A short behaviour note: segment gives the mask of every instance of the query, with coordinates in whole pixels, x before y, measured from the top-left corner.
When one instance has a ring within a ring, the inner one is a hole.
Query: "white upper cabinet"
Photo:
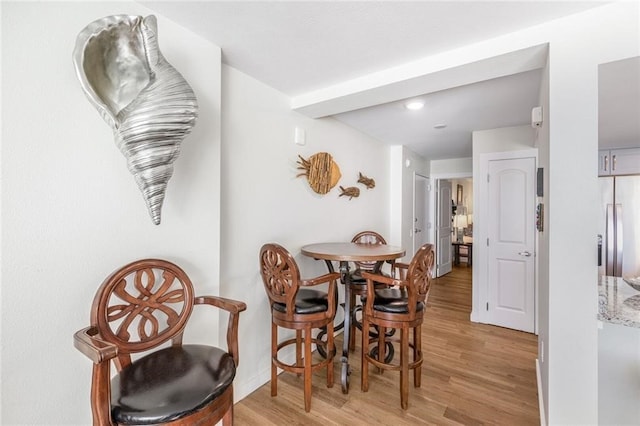
[[[640,174],[640,148],[619,148],[621,149],[599,150],[599,176],[620,175]]]

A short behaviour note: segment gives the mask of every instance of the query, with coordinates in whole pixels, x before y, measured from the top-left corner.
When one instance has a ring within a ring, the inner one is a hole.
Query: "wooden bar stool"
[[[271,338],[271,396],[277,396],[277,369],[304,375],[304,399],[305,411],[310,412],[311,403],[312,373],[318,369],[327,367],[327,387],[332,387],[334,382],[334,371],[333,361],[335,353],[333,322],[336,310],[336,282],[340,277],[340,273],[330,273],[311,279],[301,279],[299,268],[290,253],[282,246],[273,243],[264,245],[260,252],[260,269],[265,289],[269,299],[272,317]],[[322,341],[312,336],[312,330],[327,327],[327,340],[325,349],[326,358],[316,363],[312,362],[311,344],[324,345]],[[278,358],[278,351],[290,345],[296,345],[296,363],[288,364]],[[295,330],[297,337],[278,343],[278,327]],[[305,288],[328,283],[328,292]]]
[[[354,350],[355,346],[356,328],[362,329],[362,324],[357,317],[357,313],[362,311],[362,304],[356,304],[356,296],[364,296],[366,293],[366,279],[362,276],[362,272],[382,273],[380,268],[384,262],[376,261],[356,261],[354,270],[350,272],[350,276],[349,285],[351,285],[351,294],[352,320],[350,325],[349,344],[350,350]],[[386,240],[378,233],[374,231],[361,231],[352,238],[351,242],[361,244],[383,245],[387,244]],[[385,285],[377,284],[377,288],[384,288]],[[392,265],[396,261],[389,261]]]
[[[434,261],[433,244],[426,244],[420,247],[409,264],[396,262],[395,266],[398,271],[397,279],[378,274],[363,272],[363,276],[367,279],[367,293],[364,303],[362,324],[365,331],[372,325],[377,326],[379,331],[377,339],[370,339],[369,333],[362,333],[362,364],[361,387],[363,392],[368,391],[368,367],[370,363],[383,370],[400,371],[400,390],[401,408],[408,409],[408,370],[414,370],[414,387],[421,387],[421,367],[423,360],[421,345],[421,328],[432,279],[432,269]],[[384,345],[389,341],[399,343],[400,349],[400,360],[394,363],[384,361]],[[400,337],[389,337],[384,333],[388,329],[399,329]],[[377,359],[370,354],[370,344],[378,344]],[[394,288],[375,289],[375,283],[382,283]],[[410,342],[410,331],[413,337]],[[408,359],[411,352],[411,361]]]

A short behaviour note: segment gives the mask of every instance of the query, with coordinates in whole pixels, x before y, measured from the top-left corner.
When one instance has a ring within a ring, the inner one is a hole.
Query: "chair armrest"
[[[366,302],[363,307],[363,315],[373,315],[373,307],[375,299],[375,284],[381,283],[390,286],[407,286],[407,281],[368,272],[363,272],[362,275],[367,281],[366,289],[367,295]]]
[[[110,391],[110,381],[111,377],[110,370],[110,360],[118,356],[118,351],[117,346],[107,342],[97,337],[98,331],[96,327],[91,326],[80,330],[74,334],[74,346],[81,352],[93,361],[93,366],[91,392],[91,404],[94,422],[93,420],[93,425],[113,425],[111,420]]]
[[[336,272],[332,272],[310,279],[300,280],[300,286],[313,286],[325,283],[329,283],[327,295],[328,307],[328,311],[331,316],[335,315],[337,302],[337,288],[336,284],[340,277],[340,273]]]
[[[230,299],[214,296],[202,296],[195,298],[195,304],[206,304],[220,308],[234,314],[237,314],[247,309],[246,303]]]
[[[79,330],[74,335],[74,346],[81,352],[96,364],[98,364],[116,357],[118,353],[117,346],[95,337],[98,333],[97,329],[92,326]]]
[[[362,271],[362,277],[373,282],[385,284],[391,286],[400,286],[405,285],[405,281],[379,274],[369,273],[371,272]]]
[[[404,280],[406,277],[407,271],[408,273],[409,264],[401,262],[396,262],[394,272],[394,274],[397,270],[397,277]]]
[[[227,330],[227,347],[228,351],[233,357],[236,367],[239,365],[238,331],[239,325],[239,314],[246,309],[246,304],[243,302],[215,296],[202,296],[195,298],[195,304],[205,304],[220,308],[229,312],[229,316]]]
[[[300,283],[301,286],[313,286],[328,282],[334,280],[340,280],[340,273],[336,272],[332,273],[328,273],[314,278],[301,280]]]

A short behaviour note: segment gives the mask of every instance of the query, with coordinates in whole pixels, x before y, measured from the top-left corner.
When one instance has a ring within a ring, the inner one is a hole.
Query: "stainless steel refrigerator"
[[[628,176],[599,177],[601,193],[601,214],[599,234],[599,275],[623,277],[640,277],[640,175]]]

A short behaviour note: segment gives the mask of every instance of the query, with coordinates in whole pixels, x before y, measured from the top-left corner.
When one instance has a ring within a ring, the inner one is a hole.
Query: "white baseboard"
[[[470,314],[470,321],[475,323],[479,323],[480,322],[478,317],[472,307],[472,310]]]
[[[536,359],[536,373],[537,383],[538,397],[540,417],[540,422],[541,426],[545,426],[547,425],[546,421],[544,405],[544,395],[542,391],[542,387],[541,372],[540,366],[539,359]]]
[[[238,402],[271,380],[271,362],[264,368],[257,372],[257,374],[242,382],[234,381],[234,403]],[[295,346],[291,346],[283,349],[280,354],[281,358],[280,358],[284,363],[291,364],[295,363]],[[282,370],[278,370],[278,374],[282,373]]]
[[[271,378],[271,364],[269,364],[255,375],[248,379],[242,382],[234,381],[234,403],[238,402],[265,384],[270,382]],[[295,346],[289,346],[289,347],[282,349],[280,353],[280,360],[286,364],[295,365]],[[277,374],[279,375],[284,371],[279,368]],[[312,347],[312,352],[316,351],[315,343]],[[335,359],[339,359],[336,355]]]
[[[271,380],[271,362],[264,368],[251,377],[241,382],[238,380],[234,381],[234,403],[238,402]],[[287,364],[295,364],[295,346],[290,346],[282,349],[282,350],[279,354],[280,360]],[[336,355],[333,362],[339,362],[342,351],[341,347],[336,347]],[[316,352],[316,346],[314,343],[311,348],[312,352]],[[334,333],[334,337],[344,332],[340,330]],[[278,369],[277,375],[282,374],[282,370]]]

